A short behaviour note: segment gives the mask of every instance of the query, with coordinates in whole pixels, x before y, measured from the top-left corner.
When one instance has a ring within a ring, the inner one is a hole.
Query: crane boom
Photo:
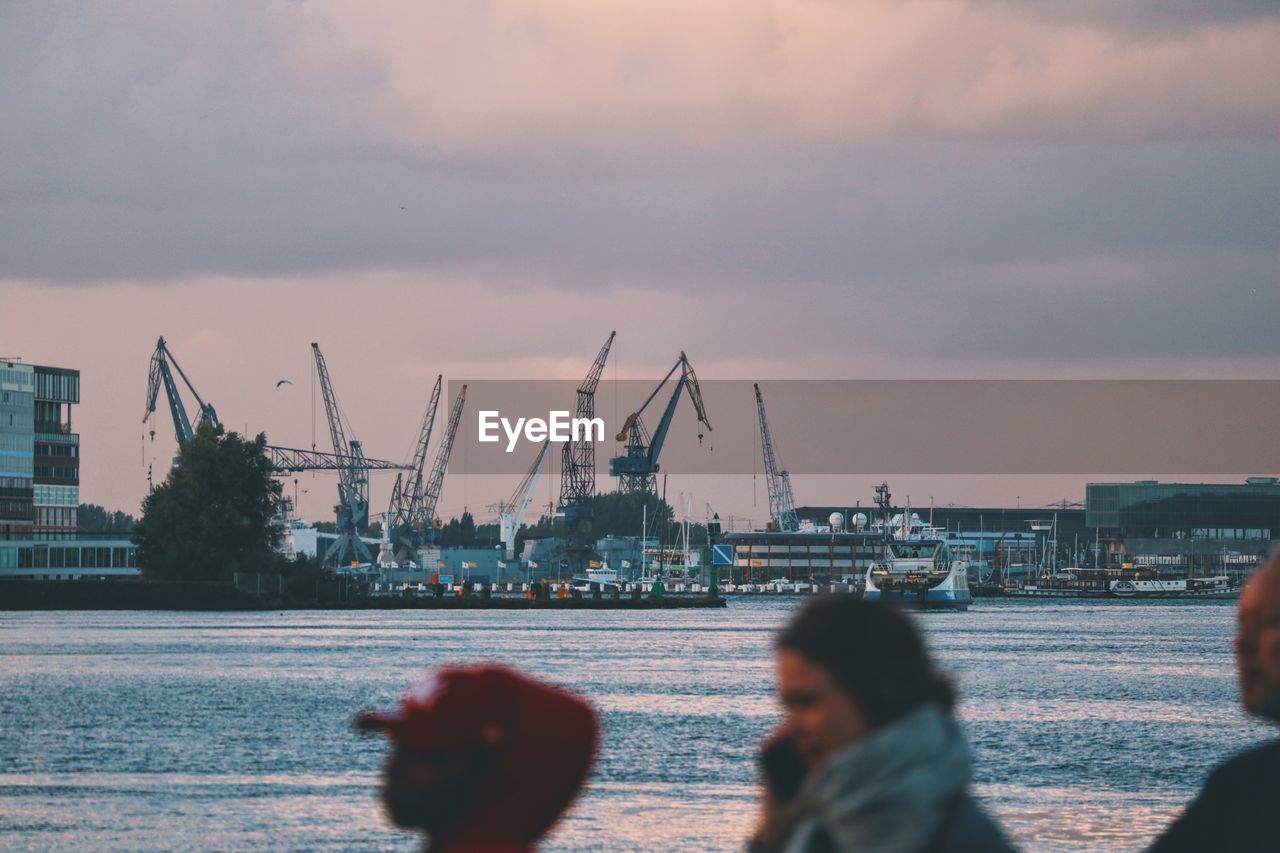
[[[612,458],[610,462],[610,474],[621,478],[620,488],[625,492],[653,492],[656,484],[656,474],[659,469],[658,459],[682,392],[687,389],[699,422],[709,431],[713,430],[704,406],[699,381],[683,350],[677,361],[638,409],[628,416],[617,436],[618,441],[626,441],[626,455]],[[665,407],[658,426],[650,437],[643,423],[642,414],[677,370],[682,372]],[[698,438],[700,443],[705,434],[699,431]]]
[[[500,539],[505,547],[506,560],[515,559],[515,538],[531,501],[546,460],[549,455],[550,443],[549,438],[543,444],[533,464],[511,496],[500,508],[499,527]]]
[[[200,407],[195,426],[207,421],[217,426],[219,422],[213,406],[205,402],[171,353],[162,335],[153,353],[150,364],[146,405],[143,420],[144,424],[155,413],[160,387],[164,387],[175,429],[175,436],[179,444],[190,440],[194,435],[194,429],[182,402],[178,387],[173,375],[175,369]],[[154,427],[150,434],[154,440]]]
[[[392,462],[364,457],[356,458],[349,455],[343,455],[307,450],[267,445],[265,449],[271,462],[274,474],[289,474],[302,471],[341,471],[355,464],[360,464],[370,470],[399,470],[406,466]]]
[[[770,515],[779,531],[795,531],[799,527],[794,498],[788,474],[784,469],[780,471],[777,463],[772,436],[767,420],[761,391],[757,382],[754,386],[756,400],[767,484]]]
[[[562,453],[560,501],[563,506],[575,506],[583,503],[595,494],[595,446],[586,436],[565,444]],[[617,332],[611,332],[595,359],[584,380],[577,389],[575,417],[589,419],[595,416],[595,392]]]
[[[437,452],[422,500],[422,518],[429,524],[433,525],[436,521],[436,508],[442,491],[443,481],[466,399],[467,385],[463,384],[454,402],[451,410],[444,437]]]
[[[388,510],[393,516],[393,525],[397,528],[408,526],[419,516],[423,500],[424,469],[428,446],[432,434],[442,388],[443,375],[438,375],[420,428],[411,463],[408,468],[408,477],[402,488],[402,478],[398,476]]]

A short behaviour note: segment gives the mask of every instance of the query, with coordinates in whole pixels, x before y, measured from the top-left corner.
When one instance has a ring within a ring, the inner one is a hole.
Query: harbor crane
[[[368,531],[368,467],[365,461],[361,443],[354,438],[348,439],[341,412],[333,388],[325,360],[317,343],[312,342],[312,348],[315,365],[322,393],[334,453],[348,457],[349,463],[339,469],[339,501],[335,508],[338,537],[325,552],[322,564],[328,566],[338,566],[349,560],[353,562],[371,562],[373,556],[359,535]]]
[[[678,360],[638,409],[627,417],[615,439],[626,442],[626,454],[610,459],[610,475],[619,477],[619,487],[622,492],[656,493],[656,475],[659,470],[658,459],[682,392],[686,389],[697,414],[698,421],[709,433],[712,428],[706,413],[697,377],[683,350]],[[642,414],[678,369],[680,376],[663,412],[658,425],[651,438],[642,420]],[[700,431],[698,437],[700,445],[705,434]]]
[[[561,468],[560,509],[569,536],[566,554],[574,569],[588,560],[593,549],[590,541],[591,525],[591,507],[589,502],[596,492],[595,458],[596,448],[589,433],[563,445]],[[595,393],[616,334],[612,330],[576,393],[575,418],[589,420],[595,417]]]
[[[160,337],[151,359],[143,424],[155,414],[160,388],[164,388],[174,426],[176,440],[179,445],[192,439],[200,423],[208,422],[213,426],[222,426],[212,405],[203,399],[183,370],[169,348],[164,338]],[[346,454],[332,454],[270,445],[264,447],[272,464],[273,474],[280,476],[302,471],[339,470],[350,467],[354,460]],[[174,372],[179,376],[199,406],[199,412],[193,425],[182,400]],[[394,470],[403,466],[381,460],[364,459],[367,468],[379,470]],[[152,422],[150,437],[154,441],[156,423]]]
[[[212,405],[204,401],[170,351],[162,335],[158,341],[150,363],[146,408],[143,419],[144,425],[155,412],[160,389],[163,384],[169,405],[178,444],[191,440],[195,431],[182,402],[173,374],[175,370],[200,407],[195,426],[205,421],[217,426],[221,424]],[[155,427],[154,421],[151,426],[150,436],[154,441]]]
[[[788,472],[779,468],[772,437],[759,384],[755,382],[754,387],[758,416],[768,493],[769,510],[772,522],[778,531],[791,532],[798,530],[799,525],[792,488]]]
[[[453,403],[442,442],[438,448],[429,474],[424,483],[421,465],[425,458],[427,441],[431,431],[428,421],[433,421],[440,390],[440,379],[438,379],[424,423],[419,445],[421,460],[415,455],[416,469],[409,471],[411,482],[403,487],[398,475],[395,490],[403,496],[398,511],[393,493],[392,511],[402,513],[393,517],[392,537],[396,561],[402,564],[416,556],[419,549],[433,540],[440,523],[436,511],[449,461],[461,419],[467,392],[467,385],[463,384]]]
[[[543,444],[533,464],[507,501],[499,505],[499,537],[505,549],[505,559],[509,561],[515,559],[516,536],[535,491],[546,461],[549,455],[550,441],[546,440]]]
[[[415,528],[415,519],[419,518],[422,506],[424,468],[441,392],[443,377],[438,374],[418,435],[407,478],[402,474],[397,474],[388,507],[389,542],[397,555],[397,561],[416,544],[411,540],[419,540],[425,531],[422,527]]]

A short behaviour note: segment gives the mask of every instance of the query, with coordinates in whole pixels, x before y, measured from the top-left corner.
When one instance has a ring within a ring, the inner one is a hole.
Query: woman
[[[761,756],[766,785],[764,818],[750,849],[764,851],[894,851],[1004,851],[1012,849],[998,828],[969,795],[970,765],[968,746],[952,715],[954,692],[929,660],[921,637],[905,616],[884,606],[845,596],[818,599],[802,609],[777,639],[778,692],[787,715],[784,723],[768,740]]]

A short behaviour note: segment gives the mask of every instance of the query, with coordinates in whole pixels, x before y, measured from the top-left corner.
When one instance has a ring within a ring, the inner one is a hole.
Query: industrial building
[[[915,511],[957,550],[985,564],[1001,563],[1015,576],[1019,567],[1079,566],[1124,567],[1153,566],[1172,577],[1248,573],[1280,542],[1280,477],[1249,477],[1242,483],[1164,483],[1152,480],[1087,484],[1084,503],[1032,508],[925,507]],[[735,564],[744,558],[774,569],[773,577],[806,578],[803,554],[798,565],[763,560],[802,544],[785,538],[799,536],[821,551],[820,536],[810,533],[769,533],[726,536],[726,541],[754,542],[750,556],[735,545]],[[808,506],[795,509],[800,523],[822,526],[833,512],[849,517],[869,510],[856,504],[852,507]]]
[[[127,538],[80,534],[78,527],[80,468],[80,442],[72,424],[72,407],[80,402],[80,375],[78,370],[27,364],[16,361],[0,361],[0,578],[71,579],[86,577],[137,577],[135,548]]]
[[[775,579],[798,580],[816,579],[838,581],[862,577],[881,552],[882,537],[877,533],[771,531],[726,534],[721,541],[732,547],[732,584],[768,582]]]

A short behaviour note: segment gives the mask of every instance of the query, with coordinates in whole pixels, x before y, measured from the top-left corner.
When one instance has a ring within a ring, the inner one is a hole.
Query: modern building
[[[1109,564],[1157,565],[1195,575],[1212,574],[1255,565],[1280,541],[1280,479],[1269,477],[1249,477],[1243,484],[1163,483],[1153,480],[1124,483],[1090,483],[1086,489],[1086,526],[1097,529],[1099,537],[1108,544]]]
[[[72,407],[80,402],[80,374],[76,370],[28,364],[17,361],[0,361],[0,578],[65,580],[86,577],[137,577],[135,548],[126,535],[80,534],[78,526],[80,467],[80,441],[72,426]]]

